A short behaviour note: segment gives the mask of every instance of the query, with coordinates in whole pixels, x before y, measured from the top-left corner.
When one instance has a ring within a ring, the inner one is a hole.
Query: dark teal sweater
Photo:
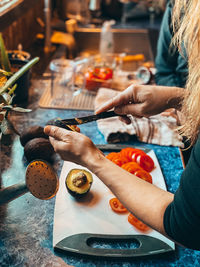
[[[172,4],[168,3],[166,9],[162,22],[157,46],[157,53],[155,61],[155,65],[157,70],[156,77],[155,75],[156,84],[161,85],[171,86],[184,87],[186,82],[188,73],[186,52],[184,56],[181,56],[175,47],[170,48],[170,46],[173,34],[171,23]]]

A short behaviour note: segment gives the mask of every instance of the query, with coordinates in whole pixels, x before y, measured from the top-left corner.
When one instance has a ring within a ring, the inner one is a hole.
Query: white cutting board
[[[60,185],[56,197],[54,216],[53,239],[53,246],[66,237],[81,233],[123,235],[133,235],[144,234],[133,227],[127,220],[128,214],[118,214],[112,211],[109,204],[109,200],[114,196],[110,190],[93,174],[93,183],[91,189],[86,198],[78,201],[71,196],[67,191],[65,184],[65,180],[68,173],[72,168],[86,169],[81,166],[70,162],[64,162],[60,177]],[[151,173],[153,180],[153,184],[165,190],[166,190],[165,181],[156,156],[153,150],[147,153],[154,161],[156,168]],[[174,250],[176,245],[170,240],[156,231],[152,229],[147,235],[160,239],[167,244]]]

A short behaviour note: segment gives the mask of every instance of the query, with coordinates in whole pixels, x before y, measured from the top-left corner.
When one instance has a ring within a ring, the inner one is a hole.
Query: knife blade
[[[101,119],[110,118],[110,117],[119,116],[118,114],[117,114],[113,111],[109,111],[107,112],[103,112],[98,114],[92,115],[87,116],[83,117],[68,119],[59,120],[63,123],[67,125],[78,125],[94,121]]]

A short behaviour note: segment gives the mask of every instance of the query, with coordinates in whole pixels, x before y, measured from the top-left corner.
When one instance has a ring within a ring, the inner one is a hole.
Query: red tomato
[[[151,174],[144,170],[139,170],[134,173],[134,174],[138,177],[150,183],[152,183],[152,178]]]
[[[106,154],[106,158],[107,158],[112,161],[112,159],[119,155],[119,153],[117,152],[113,152],[109,153],[107,156]]]
[[[145,152],[141,150],[139,150],[135,151],[132,155],[132,161],[136,161],[135,162],[137,161],[137,157],[142,154],[142,155],[147,153],[145,153]]]
[[[106,80],[111,79],[113,76],[113,72],[111,68],[105,67],[101,67],[99,70],[98,77],[99,79]]]
[[[154,168],[154,163],[151,157],[146,154],[147,155],[139,155],[136,160],[136,161],[142,168],[148,172],[151,172]]]
[[[96,67],[93,69],[93,74],[97,79],[100,71],[100,68]]]
[[[136,228],[142,232],[146,232],[150,230],[151,228],[138,219],[133,215],[130,213],[129,212],[128,218],[128,222],[134,226]]]
[[[110,199],[109,203],[113,211],[119,213],[123,213],[127,212],[127,210],[121,203],[117,198],[114,198]]]
[[[121,159],[119,153],[115,152],[113,152],[109,153],[106,157],[107,158],[114,163],[119,166],[123,165],[122,164]]]
[[[133,174],[135,174],[136,171],[141,170],[141,167],[135,162],[130,162],[123,164],[121,167],[125,170]]]
[[[122,157],[120,153],[114,152],[109,153],[106,157],[107,158],[119,166],[120,166],[127,162],[127,159]]]
[[[136,152],[141,151],[139,149],[131,148],[132,147],[128,147],[123,149],[120,151],[120,155],[121,154],[125,157],[130,161],[132,161],[132,155]]]
[[[87,71],[85,74],[85,78],[88,80],[91,80],[95,78],[94,74],[92,70],[89,70],[91,71]]]

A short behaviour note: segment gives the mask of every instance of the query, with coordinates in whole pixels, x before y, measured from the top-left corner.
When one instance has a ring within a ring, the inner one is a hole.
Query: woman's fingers
[[[66,137],[68,136],[69,132],[71,133],[71,131],[69,131],[65,129],[59,127],[47,125],[44,129],[44,133],[54,138],[55,139],[62,141],[66,141]]]
[[[124,91],[120,93],[116,96],[109,100],[96,110],[96,114],[98,114],[105,111],[109,110],[113,108],[121,105],[125,105],[133,101],[133,85],[131,85]]]
[[[125,116],[119,116],[119,120],[120,120],[125,123],[127,124],[131,124],[131,119],[129,117]]]

